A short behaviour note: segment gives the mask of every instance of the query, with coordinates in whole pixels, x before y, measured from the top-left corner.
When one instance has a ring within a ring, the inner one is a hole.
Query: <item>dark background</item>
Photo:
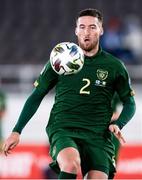
[[[57,43],[65,41],[72,41],[76,42],[76,38],[74,34],[75,22],[75,18],[78,12],[79,11],[85,8],[96,8],[100,10],[103,14],[104,18],[104,27],[107,28],[107,24],[112,17],[120,19],[123,24],[127,16],[133,14],[141,20],[142,14],[142,9],[141,11],[142,4],[142,0],[77,0],[0,0],[0,64],[44,64],[48,60],[50,51]],[[139,64],[142,62],[138,60]]]

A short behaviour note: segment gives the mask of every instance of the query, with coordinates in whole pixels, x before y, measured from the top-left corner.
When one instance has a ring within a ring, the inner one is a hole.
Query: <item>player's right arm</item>
[[[18,142],[19,144],[20,134],[16,132],[12,132],[11,134],[7,139],[4,144],[2,149],[4,153],[6,156],[11,153],[12,149],[13,149],[17,146]]]
[[[35,87],[33,91],[25,103],[21,113],[17,122],[12,132],[9,137],[8,137],[4,143],[3,147],[3,151],[6,156],[10,153],[12,149],[14,149],[17,144],[19,143],[20,135],[23,129],[35,113],[37,110],[41,102],[44,97],[48,92],[48,91],[54,87],[58,79],[58,78],[57,74],[53,71],[49,62],[48,62],[40,74],[39,78],[34,82]]]

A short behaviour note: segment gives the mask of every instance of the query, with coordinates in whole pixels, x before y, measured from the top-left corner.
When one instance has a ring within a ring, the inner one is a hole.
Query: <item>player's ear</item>
[[[77,26],[75,29],[75,34],[77,37]]]
[[[100,35],[103,35],[104,31],[102,26]]]

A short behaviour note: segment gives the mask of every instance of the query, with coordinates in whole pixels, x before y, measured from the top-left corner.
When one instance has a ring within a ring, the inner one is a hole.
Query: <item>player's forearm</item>
[[[39,92],[39,91],[35,89],[29,97],[25,103],[24,107],[23,108],[18,120],[13,130],[13,132],[16,132],[21,133],[21,132],[25,126],[31,118],[34,115],[38,108],[44,96],[44,95]]]
[[[121,130],[128,122],[133,116],[135,112],[136,108],[135,101],[133,97],[129,97],[125,102],[123,105],[123,109],[118,119],[117,120],[112,122],[111,124],[114,124],[118,125],[118,126]]]

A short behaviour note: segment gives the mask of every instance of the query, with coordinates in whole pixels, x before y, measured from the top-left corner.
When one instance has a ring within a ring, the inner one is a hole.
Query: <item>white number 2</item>
[[[85,90],[90,84],[90,80],[86,78],[84,78],[81,80],[86,82],[86,83],[80,90],[80,94],[90,94],[90,91]]]

